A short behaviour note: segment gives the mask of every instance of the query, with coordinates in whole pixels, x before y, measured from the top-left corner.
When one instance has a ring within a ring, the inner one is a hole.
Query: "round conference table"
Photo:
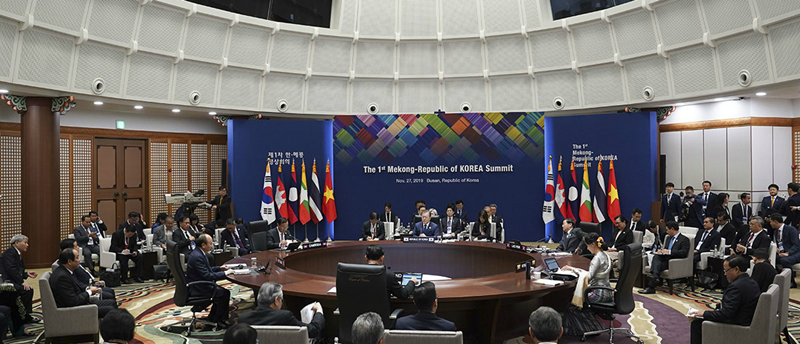
[[[372,243],[382,246],[385,252],[384,265],[396,272],[416,272],[430,274],[450,277],[450,280],[435,281],[439,302],[437,315],[456,323],[457,328],[464,333],[465,343],[497,343],[526,334],[529,313],[544,304],[562,312],[571,300],[576,283],[572,282],[554,286],[549,286],[525,279],[525,273],[515,273],[515,264],[533,258],[537,267],[543,266],[544,262],[540,254],[508,249],[504,244],[481,242],[427,243],[403,243],[399,241],[378,241],[332,242],[327,247],[294,252],[264,251],[232,259],[225,264],[250,264],[251,258],[256,257],[259,266],[270,264],[271,274],[229,275],[228,279],[234,283],[252,288],[256,294],[264,281],[282,284],[286,307],[299,319],[299,310],[308,303],[318,301],[322,304],[326,320],[324,334],[331,339],[338,334],[338,320],[332,311],[338,307],[336,295],[327,292],[336,285],[337,263],[365,263],[365,248]],[[561,266],[568,265],[588,269],[590,260],[579,256],[565,256],[558,259]],[[416,313],[412,300],[399,300],[392,298],[392,308],[405,308],[404,316]],[[285,260],[286,269],[276,268],[273,263],[276,256]]]

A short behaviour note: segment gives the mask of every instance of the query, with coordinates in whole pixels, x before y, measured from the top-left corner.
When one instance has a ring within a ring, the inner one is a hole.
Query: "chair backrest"
[[[444,331],[419,331],[397,330],[385,330],[385,344],[463,344],[463,336],[461,331],[454,332]]]
[[[693,264],[694,264],[693,258],[694,254],[694,249],[696,244],[695,242],[696,232],[694,233],[685,233],[681,232],[682,235],[686,235],[690,242],[690,244],[687,257],[685,258],[688,260]]]
[[[388,240],[392,240],[394,237],[394,233],[395,223],[393,222],[383,222],[385,231],[385,239]]]
[[[215,231],[214,241],[218,244],[219,248],[223,248],[222,245],[222,240],[221,235],[222,231],[226,230],[226,228],[216,228]]]
[[[388,327],[389,307],[389,299],[386,282],[386,266],[379,265],[338,263],[336,283],[337,297],[340,314],[339,339],[346,343],[350,342],[352,324],[359,315],[370,311],[378,314],[383,318],[384,326]]]
[[[600,224],[589,222],[580,222],[579,227],[584,232],[588,234],[589,233],[597,233],[595,234],[601,235],[601,233]]]
[[[778,321],[776,315],[778,311],[778,304],[780,301],[779,288],[776,284],[771,284],[767,291],[760,295],[756,309],[750,325],[750,330],[765,334],[769,339],[761,343],[772,343],[774,340],[774,330]]]
[[[626,246],[620,255],[620,265],[621,263],[620,277],[615,288],[616,290],[614,294],[615,305],[618,314],[628,314],[632,312],[635,306],[632,289],[638,274],[642,269],[642,244],[636,242]]]
[[[696,235],[697,231],[698,233],[698,229],[697,227],[679,226],[679,231],[683,234],[689,234]]]
[[[44,272],[39,279],[40,294],[42,307],[42,314],[46,316],[48,314],[53,314],[57,307],[52,291],[49,284],[49,280],[52,274],[51,270]],[[44,321],[45,331],[47,330],[48,321]],[[57,322],[53,322],[54,324],[50,326],[54,326]]]
[[[110,248],[111,239],[110,236],[105,236],[107,237],[101,238],[99,240],[99,246],[101,251],[104,252],[108,252]]]
[[[767,257],[776,257],[777,255],[777,245],[773,240],[770,244],[769,252],[769,256]],[[772,264],[773,268],[776,268],[776,264],[775,259],[770,259],[770,263]]]
[[[253,234],[250,238],[251,238],[251,246],[254,252],[267,251],[267,245],[266,243],[267,239],[267,232],[258,232]]]
[[[309,342],[307,326],[274,326],[254,325],[253,327],[257,332],[257,338],[259,343],[270,343],[293,344],[308,344]]]
[[[267,221],[265,220],[262,220],[258,221],[253,221],[247,222],[245,227],[246,227],[248,238],[252,238],[255,233],[263,232],[267,232],[269,229],[269,225]]]
[[[637,243],[641,243],[643,242],[643,238],[644,232],[636,230],[634,230],[633,233],[634,240],[633,242]]]
[[[175,287],[173,301],[176,306],[182,307],[186,305],[188,300],[189,295],[188,288],[186,284],[186,279],[181,256],[176,250],[177,244],[172,241],[168,241],[167,244],[166,258],[168,266],[175,280]]]
[[[790,268],[785,268],[780,273],[775,276],[773,283],[779,286],[779,293],[778,312],[779,318],[777,322],[777,332],[779,333],[787,326],[788,320],[788,306],[790,298],[790,289],[792,272]]]

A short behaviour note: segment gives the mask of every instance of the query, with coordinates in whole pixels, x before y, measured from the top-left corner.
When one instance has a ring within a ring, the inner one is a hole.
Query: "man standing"
[[[702,220],[704,217],[704,207],[702,203],[702,198],[698,195],[694,195],[694,190],[692,186],[687,186],[685,189],[685,194],[681,211],[685,213],[684,225],[690,227],[702,228]]]
[[[35,320],[31,317],[32,309],[32,299],[34,291],[24,280],[27,278],[38,278],[37,272],[26,272],[24,260],[22,259],[21,254],[26,252],[29,246],[27,236],[20,234],[15,234],[11,240],[11,247],[5,250],[0,256],[0,273],[2,273],[3,278],[11,282],[14,286],[22,301],[24,307],[27,313],[27,317],[24,323],[36,323],[40,320]]]
[[[786,216],[784,223],[794,226],[796,228],[800,222],[800,194],[797,192],[800,191],[800,184],[794,183],[789,183],[787,188],[789,197],[782,205],[781,212],[782,215]]]
[[[383,223],[378,221],[378,216],[376,212],[372,212],[369,216],[369,220],[365,222],[362,226],[362,241],[385,240],[385,231]]]
[[[227,219],[225,225],[226,230],[221,232],[222,247],[236,247],[238,250],[238,255],[241,256],[246,255],[250,253],[250,245],[246,238],[244,231],[237,227],[234,219]]]
[[[91,222],[90,216],[86,215],[81,217],[81,225],[75,227],[73,231],[75,240],[80,248],[84,258],[82,264],[87,267],[94,277],[94,270],[92,258],[92,254],[100,255],[99,240],[98,234],[95,230]]]
[[[741,203],[735,204],[733,207],[731,214],[731,218],[734,226],[738,228],[744,224],[749,222],[750,217],[754,214],[752,214],[751,198],[750,194],[745,192],[740,195]]]
[[[421,213],[422,221],[415,224],[415,228],[413,232],[413,236],[426,237],[433,236],[437,238],[440,234],[438,226],[430,221],[430,212],[426,210]]]
[[[677,222],[667,222],[667,234],[669,235],[663,248],[656,251],[652,261],[651,270],[651,279],[647,288],[639,291],[642,294],[655,294],[655,290],[656,286],[660,285],[660,273],[668,268],[668,261],[674,258],[683,258],[687,257],[690,249],[690,240],[679,232],[679,226]]]
[[[711,191],[711,186],[712,186],[711,182],[706,180],[702,184],[703,189],[703,193],[699,194],[697,199],[695,200],[702,205],[703,217],[706,217],[706,210],[713,210],[713,208],[717,203],[716,199],[717,195]]]
[[[775,184],[770,184],[768,188],[769,192],[769,196],[766,196],[762,199],[761,206],[759,213],[760,216],[765,217],[771,215],[772,213],[776,213],[780,212],[784,199],[778,195],[779,187]]]
[[[411,219],[412,223],[416,224],[417,222],[421,221],[421,213],[424,209],[427,209],[426,204],[424,200],[419,200],[415,201],[415,212],[411,217]]]
[[[214,215],[215,213],[215,221],[223,220],[224,221],[228,219],[232,218],[231,205],[231,197],[227,193],[227,188],[224,186],[219,186],[219,194],[209,203],[213,206],[211,210]]]
[[[564,233],[561,241],[556,250],[561,252],[565,252],[579,254],[586,249],[585,243],[583,243],[583,238],[585,234],[580,228],[575,228],[574,225],[575,224],[574,220],[567,218],[562,221],[562,230]],[[575,251],[580,249],[580,251]]]
[[[238,322],[243,324],[256,325],[290,326],[307,327],[308,339],[313,339],[321,336],[321,332],[325,324],[324,314],[321,305],[315,302],[311,309],[314,313],[311,322],[307,324],[297,320],[291,311],[282,309],[284,298],[281,284],[269,282],[264,282],[258,292],[258,305],[255,309],[240,316]]]
[[[196,241],[196,248],[191,253],[187,264],[186,281],[188,284],[199,281],[208,281],[215,282],[234,272],[232,270],[228,270],[226,266],[216,267],[212,267],[207,257],[207,253],[213,248],[212,240],[210,236],[206,234],[200,234]],[[230,325],[224,322],[228,319],[228,308],[230,297],[230,292],[226,289],[218,285],[213,286],[206,284],[196,284],[189,287],[189,296],[204,297],[214,295],[212,308],[208,316],[208,321],[216,323],[223,328]]]
[[[392,204],[387,202],[386,204],[385,202],[385,211],[383,215],[382,213],[380,220],[383,222],[389,222],[394,223],[396,224],[398,219],[396,213],[395,215],[392,211]]]
[[[386,271],[385,275],[387,288],[387,292],[390,297],[394,296],[398,299],[403,300],[408,298],[412,293],[418,281],[417,279],[412,277],[406,285],[401,285],[401,282],[390,269],[389,267],[386,267]],[[376,265],[384,265],[385,254],[381,246],[377,245],[370,245],[366,248],[365,259],[367,264]]]
[[[693,267],[696,267],[697,263],[701,260],[700,254],[704,252],[711,252],[714,248],[719,246],[720,242],[720,234],[714,230],[715,224],[715,220],[711,217],[706,217],[703,223],[704,229],[701,233],[697,233],[693,259],[694,261]]]
[[[750,325],[761,293],[758,284],[749,277],[746,272],[749,267],[749,260],[741,256],[733,255],[726,258],[723,264],[723,270],[726,278],[730,283],[723,293],[722,299],[714,311],[710,311],[689,313],[688,315],[694,319],[691,323],[691,344],[702,344],[702,324],[705,320],[744,326]]]
[[[679,196],[674,193],[674,185],[671,181],[665,184],[666,194],[661,197],[661,203],[660,218],[663,222],[661,223],[664,224],[670,221],[678,221],[680,213],[681,205],[681,201]]]
[[[646,224],[641,221],[642,214],[642,210],[639,208],[635,208],[632,210],[630,227],[631,231],[637,231],[644,232],[646,228]]]
[[[414,315],[398,318],[395,325],[395,330],[440,331],[457,331],[455,323],[439,317],[435,314],[438,308],[438,297],[436,292],[434,283],[430,282],[424,282],[414,289],[413,295],[414,303],[419,311]]]
[[[750,235],[743,236],[741,242],[737,244],[736,248],[737,254],[746,255],[748,260],[754,254],[754,250],[761,248],[769,249],[771,238],[766,230],[763,230],[764,220],[758,216],[753,216],[749,223]]]
[[[134,225],[130,225],[121,230],[115,232],[112,236],[109,252],[116,252],[116,257],[120,264],[121,282],[127,284],[132,283],[130,277],[128,279],[129,261],[133,261],[135,265],[129,276],[138,283],[144,282],[141,278],[142,265],[139,253],[139,246],[136,239],[136,229]]]
[[[72,307],[90,304],[90,296],[101,293],[101,289],[97,287],[93,286],[84,289],[79,286],[73,274],[74,270],[78,269],[80,265],[78,252],[70,248],[63,249],[59,256],[59,266],[52,274],[49,280],[49,284],[55,300],[57,307]],[[111,310],[117,308],[115,300],[100,300],[96,303],[98,311],[98,318],[102,318]]]
[[[267,250],[276,249],[286,249],[289,243],[295,241],[293,236],[288,231],[288,219],[284,218],[280,218],[277,220],[277,224],[276,228],[270,229],[267,234]]]
[[[469,222],[468,217],[466,213],[463,209],[463,200],[458,199],[455,204],[456,206],[455,213],[455,217],[459,218],[461,222],[461,223],[465,224]]]

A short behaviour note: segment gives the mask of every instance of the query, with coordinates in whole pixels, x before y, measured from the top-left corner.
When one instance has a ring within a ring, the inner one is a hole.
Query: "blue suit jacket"
[[[661,205],[660,218],[666,221],[674,221],[675,216],[680,216],[682,200],[680,196],[674,193],[669,200],[669,202],[666,194],[661,196]]]
[[[798,231],[795,227],[788,225],[784,225],[781,235],[783,237],[779,239],[783,242],[784,250],[790,256],[800,253],[800,237],[798,237]],[[773,237],[773,241],[775,241],[774,235],[777,231],[775,228],[771,233]]]
[[[215,281],[225,278],[225,272],[221,271],[219,267],[212,267],[209,262],[204,252],[198,247],[192,251],[188,259],[186,275],[186,282],[189,283],[196,281]],[[209,285],[194,285],[189,288],[190,295],[209,295],[213,293],[213,286]]]
[[[445,319],[440,318],[431,312],[421,311],[414,315],[402,317],[396,320],[395,330],[419,330],[442,331],[457,331],[456,327],[454,323]]]
[[[415,228],[413,232],[414,237],[415,236],[419,236],[424,233],[425,235],[429,237],[434,236],[439,236],[440,234],[439,230],[438,225],[432,222],[429,222],[428,226],[427,231],[423,231],[422,227],[423,223],[419,222],[415,224]]]
[[[776,196],[774,204],[771,208],[771,196],[767,196],[762,199],[760,211],[759,214],[763,217],[770,214],[779,212],[784,201],[783,197]]]

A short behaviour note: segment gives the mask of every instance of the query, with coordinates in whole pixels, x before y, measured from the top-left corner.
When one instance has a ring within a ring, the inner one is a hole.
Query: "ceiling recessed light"
[[[103,105],[103,102],[101,101],[94,101],[94,105]]]
[[[172,109],[172,112],[174,113],[178,113],[182,110],[178,109]]]
[[[714,101],[722,101],[726,99],[723,98],[715,98]]]
[[[143,109],[143,106],[139,105],[135,105],[134,108],[135,109],[139,110]]]
[[[756,93],[756,96],[765,96],[768,94],[765,92],[760,92]]]
[[[5,94],[9,93],[9,90],[5,89],[0,89],[0,94]]]
[[[207,114],[214,116],[212,115],[217,115],[217,113],[213,111],[212,111]]]

